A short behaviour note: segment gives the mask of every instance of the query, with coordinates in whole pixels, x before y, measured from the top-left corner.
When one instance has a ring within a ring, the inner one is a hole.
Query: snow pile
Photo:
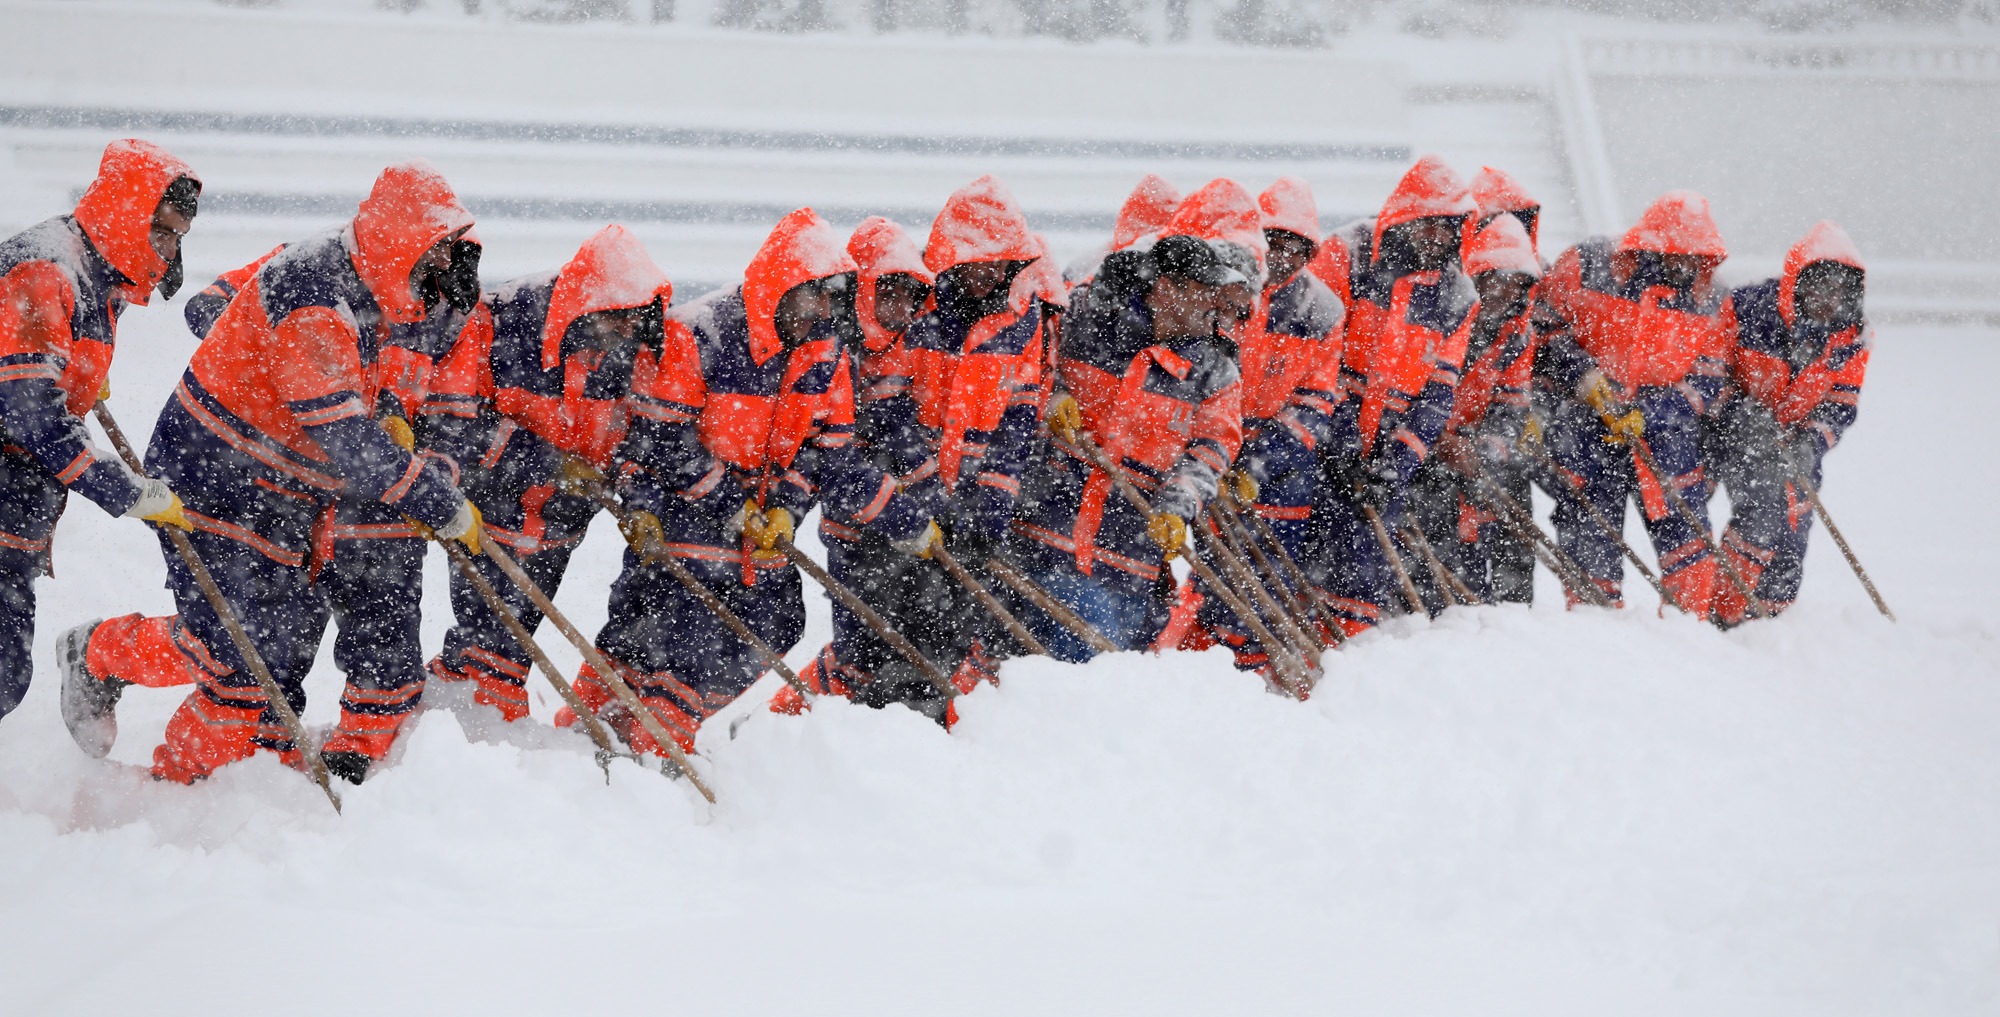
[[[1967,1012],[2000,991],[2000,674],[1990,627],[1893,625],[1855,610],[1806,607],[1775,623],[1727,636],[1677,618],[1497,607],[1393,625],[1339,653],[1322,693],[1301,706],[1231,671],[1223,654],[1115,658],[1086,669],[1026,660],[965,702],[963,728],[950,737],[914,714],[826,703],[803,719],[748,711],[733,740],[718,724],[701,745],[721,803],[709,810],[685,786],[621,763],[606,783],[578,738],[528,726],[500,741],[467,739],[487,718],[435,706],[419,719],[398,764],[347,795],[346,816],[335,818],[308,784],[263,758],[188,790],[83,759],[46,723],[0,738],[0,891],[12,997],[28,1012],[237,1012],[262,1003],[151,995],[155,975],[180,985],[221,953],[234,977],[262,983],[261,968],[313,976],[299,986],[314,1013],[390,998],[527,1013],[578,1003],[860,1012],[871,999],[964,1012],[1211,1012],[1259,1006],[1318,1013],[1339,1001],[1374,1011],[1675,1012]],[[120,949],[165,940],[196,949]]]

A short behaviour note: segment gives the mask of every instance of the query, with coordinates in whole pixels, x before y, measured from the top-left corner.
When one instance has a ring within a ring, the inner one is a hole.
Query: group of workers
[[[833,638],[769,705],[796,713],[821,694],[918,710],[950,727],[956,705],[1014,655],[1228,647],[1240,667],[1301,698],[1321,671],[1320,653],[1400,612],[1532,599],[1536,559],[1555,569],[1571,604],[1622,605],[1625,505],[1640,511],[1666,605],[1726,627],[1783,611],[1796,597],[1822,460],[1852,421],[1868,357],[1861,257],[1838,225],[1820,222],[1792,250],[1779,277],[1730,292],[1714,280],[1727,252],[1703,198],[1685,190],[1662,195],[1622,237],[1588,239],[1545,263],[1537,247],[1541,204],[1491,167],[1468,182],[1435,156],[1411,166],[1376,216],[1324,235],[1308,184],[1286,176],[1259,194],[1220,178],[1185,196],[1156,176],[1134,189],[1102,250],[1061,267],[1001,182],[985,176],[952,193],[922,241],[881,216],[843,236],[807,207],[778,222],[734,286],[684,303],[632,233],[607,225],[558,269],[498,283],[481,279],[475,222],[440,174],[421,161],[386,168],[349,223],[291,242],[216,280],[184,305],[199,346],[154,424],[142,464],[99,449],[83,420],[106,396],[117,321],[128,306],[175,294],[202,187],[193,169],[151,142],[114,141],[76,208],[0,243],[0,716],[20,703],[32,673],[34,590],[68,491],[158,528],[175,615],[127,615],[70,629],[56,641],[63,718],[86,753],[109,753],[123,688],[192,686],[152,757],[154,777],[189,783],[263,749],[296,764],[305,748],[270,697],[304,708],[304,682],[330,620],[343,684],[338,722],[316,748],[330,772],[358,784],[385,759],[431,681],[459,683],[510,722],[528,717],[532,633],[592,519],[610,513],[628,545],[588,662],[571,680],[555,723],[611,730],[631,753],[689,754],[704,721],[739,697],[804,634],[802,567],[835,594]],[[427,540],[452,546],[454,627],[428,662],[419,645],[419,591]],[[826,565],[803,561],[791,538],[816,507]],[[1553,538],[1526,511],[1533,485],[1554,498]],[[1714,528],[1707,504],[1726,485],[1732,516]]]

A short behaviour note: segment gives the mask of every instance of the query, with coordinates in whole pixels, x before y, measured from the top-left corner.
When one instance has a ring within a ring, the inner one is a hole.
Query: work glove
[[[469,501],[465,499],[451,521],[424,536],[460,542],[473,556],[481,554],[481,535],[483,527],[483,516],[479,509]],[[424,529],[419,523],[420,531]]]
[[[940,524],[943,531],[943,544],[953,557],[965,563],[974,564],[982,563],[992,558],[1000,542],[999,538],[977,513],[962,508],[951,514],[945,523]]]
[[[1628,444],[1643,437],[1644,427],[1643,415],[1635,408],[1623,408],[1616,390],[1601,371],[1593,369],[1586,373],[1576,389],[1579,398],[1597,412],[1608,432],[1604,440],[1612,444]]]
[[[916,536],[905,540],[891,541],[892,546],[903,553],[919,558],[928,559],[932,557],[933,550],[944,543],[943,533],[936,521],[929,521],[922,532]]]
[[[1527,451],[1541,446],[1544,441],[1544,427],[1538,414],[1531,412],[1525,418],[1522,432],[1516,444],[1518,448]]]
[[[1618,408],[1620,401],[1616,390],[1602,371],[1593,368],[1587,371],[1577,384],[1575,391],[1576,396],[1602,416],[1611,414]]]
[[[754,501],[746,501],[724,526],[723,534],[726,541],[734,542],[744,533],[749,524],[749,520],[754,517],[761,518],[761,511]]]
[[[1244,470],[1239,468],[1230,471],[1221,477],[1221,487],[1230,494],[1239,505],[1248,506],[1255,503],[1260,492],[1260,487],[1256,479]]]
[[[1057,393],[1050,400],[1045,418],[1050,434],[1064,441],[1074,443],[1082,431],[1083,423],[1080,407],[1074,397],[1066,393]]]
[[[142,492],[140,498],[126,511],[125,516],[162,526],[172,526],[190,532],[193,527],[185,514],[182,502],[163,480],[148,478],[142,482]]]
[[[789,511],[781,507],[773,508],[759,512],[747,504],[742,531],[750,540],[757,555],[764,556],[779,554],[777,547],[780,541],[791,543],[795,532],[795,522]]]
[[[665,542],[663,529],[659,519],[654,513],[643,510],[634,510],[626,513],[618,519],[618,527],[629,548],[643,558],[656,554]]]
[[[1796,434],[1779,444],[1779,451],[1788,469],[1796,476],[1810,479],[1818,468],[1820,455],[1817,443],[1809,434]]]
[[[1155,511],[1150,517],[1147,527],[1147,534],[1163,552],[1165,560],[1171,560],[1181,553],[1187,543],[1188,531],[1186,520],[1175,514]]]
[[[1320,458],[1319,462],[1321,483],[1327,490],[1344,494],[1353,492],[1359,486],[1360,464],[1354,459],[1348,456],[1331,455]]]
[[[395,445],[407,452],[414,452],[416,443],[414,433],[411,426],[406,419],[398,415],[392,415],[380,419],[379,424]]]
[[[1756,452],[1764,449],[1781,450],[1790,437],[1766,407],[1746,397],[1736,401],[1732,407],[1734,417],[1729,422],[1729,438],[1744,448]]]
[[[601,489],[606,482],[605,474],[583,457],[566,453],[561,463],[557,483],[558,492],[568,496],[583,498],[590,497],[596,489]]]
[[[1471,440],[1456,432],[1449,432],[1440,438],[1433,448],[1433,456],[1445,466],[1462,475],[1470,477],[1479,475],[1483,457],[1475,447],[1476,438]]]
[[[1386,460],[1379,460],[1368,465],[1359,475],[1355,493],[1360,503],[1376,510],[1378,514],[1387,515],[1398,489],[1400,478],[1393,464]]]
[[[1608,432],[1604,438],[1605,442],[1611,444],[1629,444],[1642,438],[1644,433],[1644,420],[1641,411],[1635,408],[1619,413],[1607,413],[1601,418]]]

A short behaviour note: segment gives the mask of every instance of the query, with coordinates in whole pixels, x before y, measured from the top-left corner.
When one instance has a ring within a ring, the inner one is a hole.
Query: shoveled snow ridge
[[[17,1012],[234,1012],[293,975],[311,1013],[380,1003],[508,1013],[650,1005],[700,1012],[834,1012],[909,1005],[950,1012],[1324,1012],[1340,1004],[1370,1012],[1709,1013],[1970,1012],[2000,990],[2000,677],[1990,628],[1888,624],[1858,608],[1807,607],[1727,636],[1675,616],[1492,607],[1391,624],[1331,657],[1331,677],[1305,705],[1269,695],[1221,654],[1109,657],[1085,669],[1036,660],[1009,663],[1001,686],[968,696],[953,736],[911,713],[826,702],[801,719],[744,708],[734,737],[714,723],[701,742],[720,804],[628,763],[600,775],[580,737],[532,723],[506,728],[445,690],[415,725],[397,760],[332,813],[307,782],[262,757],[192,789],[151,784],[133,768],[84,760],[46,723],[0,738],[1,931]],[[182,986],[206,968],[244,986],[240,999],[148,995],[158,975]]]

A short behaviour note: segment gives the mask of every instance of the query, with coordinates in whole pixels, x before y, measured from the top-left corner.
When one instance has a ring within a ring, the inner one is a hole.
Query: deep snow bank
[[[1851,609],[1807,608],[1776,623],[1727,637],[1678,619],[1505,608],[1395,625],[1339,654],[1325,690],[1304,706],[1267,695],[1218,655],[1117,658],[1088,669],[1023,661],[965,703],[963,728],[950,737],[910,713],[827,704],[805,719],[752,712],[733,739],[713,728],[702,745],[721,803],[709,810],[684,786],[623,764],[606,784],[577,739],[531,728],[468,741],[486,718],[435,707],[420,719],[398,765],[349,794],[340,819],[298,778],[261,759],[193,790],[151,785],[129,770],[84,761],[47,726],[0,741],[0,897],[13,1012],[246,1012],[262,1005],[260,964],[294,975],[312,1013],[393,999],[536,1013],[586,1000],[677,1009],[863,1011],[873,998],[949,1012],[1319,1010],[1338,1000],[1376,1011],[1661,1012],[1970,1012],[2000,992],[2000,690],[1991,628],[1891,625]],[[244,986],[242,997],[186,996],[192,965]]]

